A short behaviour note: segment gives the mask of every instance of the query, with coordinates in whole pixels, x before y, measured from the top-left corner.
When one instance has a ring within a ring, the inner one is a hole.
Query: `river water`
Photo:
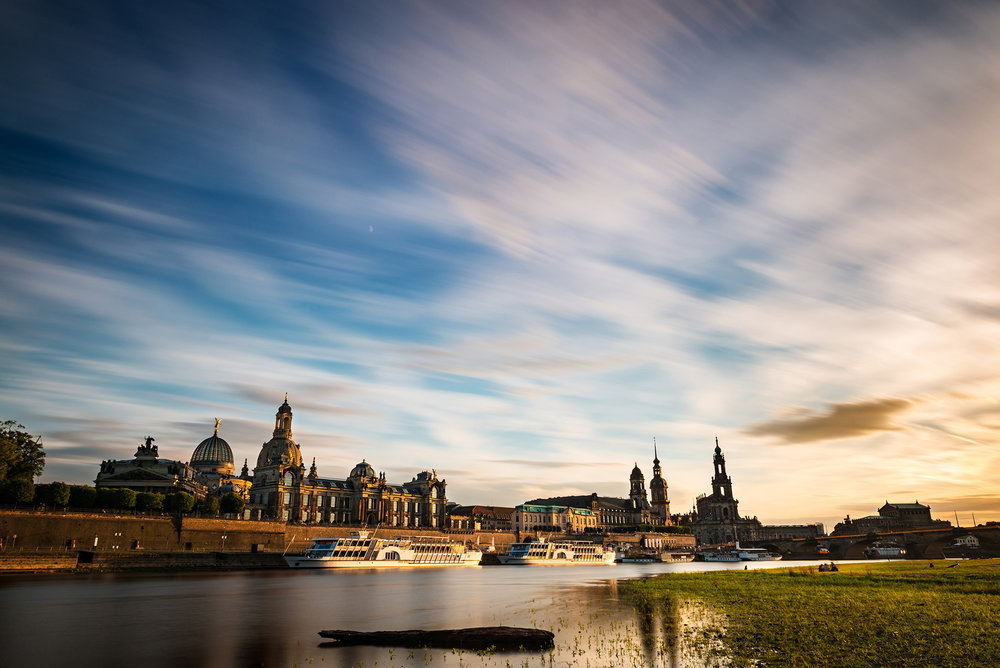
[[[0,578],[0,666],[84,666],[144,668],[191,666],[389,666],[640,666],[719,665],[708,645],[691,642],[701,627],[718,621],[711,610],[687,601],[670,612],[637,610],[619,590],[619,580],[673,572],[742,569],[745,563],[687,563],[683,564],[622,564],[614,566],[523,566],[395,570],[259,571],[143,575],[115,574]],[[321,629],[384,630],[460,628],[491,625],[531,626],[556,632],[556,648],[543,653],[517,652],[492,655],[440,650],[358,647],[321,647]],[[763,562],[752,567],[801,567],[810,562]]]

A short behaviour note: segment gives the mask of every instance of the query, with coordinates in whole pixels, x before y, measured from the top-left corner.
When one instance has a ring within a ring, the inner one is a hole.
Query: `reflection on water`
[[[614,566],[558,567],[487,567],[483,568],[321,572],[295,571],[194,574],[65,576],[0,578],[0,666],[222,666],[499,666],[689,666],[722,665],[718,632],[724,620],[698,601],[672,600],[657,607],[629,599],[616,580],[676,571],[732,569],[730,564],[633,564]],[[384,630],[454,628],[490,625],[530,626],[554,631],[556,647],[548,653],[478,654],[471,652],[360,647],[320,648],[319,629]]]

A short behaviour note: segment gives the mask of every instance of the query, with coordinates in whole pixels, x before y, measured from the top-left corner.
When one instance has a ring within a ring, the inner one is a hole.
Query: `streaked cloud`
[[[774,437],[785,443],[795,444],[851,438],[887,431],[898,431],[902,428],[892,419],[898,414],[913,407],[913,400],[898,398],[885,398],[860,402],[835,404],[826,412],[818,415],[806,413],[802,415],[776,419],[752,425],[746,429],[746,433],[753,436]]]

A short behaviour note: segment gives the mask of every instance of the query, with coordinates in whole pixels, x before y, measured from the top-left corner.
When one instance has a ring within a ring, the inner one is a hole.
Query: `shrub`
[[[88,508],[95,507],[97,492],[94,487],[82,485],[71,485],[69,491],[69,505],[76,508]]]
[[[35,493],[35,486],[30,478],[19,477],[8,479],[0,485],[0,499],[9,503],[25,503],[30,502],[34,499]]]
[[[230,492],[223,496],[220,505],[221,512],[228,514],[242,515],[245,507],[245,502],[243,498],[232,492]]]
[[[195,499],[191,494],[182,491],[166,495],[163,504],[164,510],[180,514],[191,512],[195,504]]]
[[[149,492],[139,492],[136,496],[136,501],[135,505],[136,509],[144,511],[149,510],[162,510],[165,496],[161,494]]]
[[[137,494],[134,490],[127,488],[119,488],[114,491],[114,508],[123,510],[132,509],[135,507]]]
[[[199,512],[202,514],[209,516],[217,516],[219,513],[219,501],[217,497],[213,496],[209,496],[198,504]]]

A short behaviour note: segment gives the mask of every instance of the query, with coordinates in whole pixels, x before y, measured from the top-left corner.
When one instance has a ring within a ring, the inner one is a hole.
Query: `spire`
[[[653,439],[654,445],[654,465],[656,465],[659,463],[657,449],[656,442],[656,438],[654,435]]]

